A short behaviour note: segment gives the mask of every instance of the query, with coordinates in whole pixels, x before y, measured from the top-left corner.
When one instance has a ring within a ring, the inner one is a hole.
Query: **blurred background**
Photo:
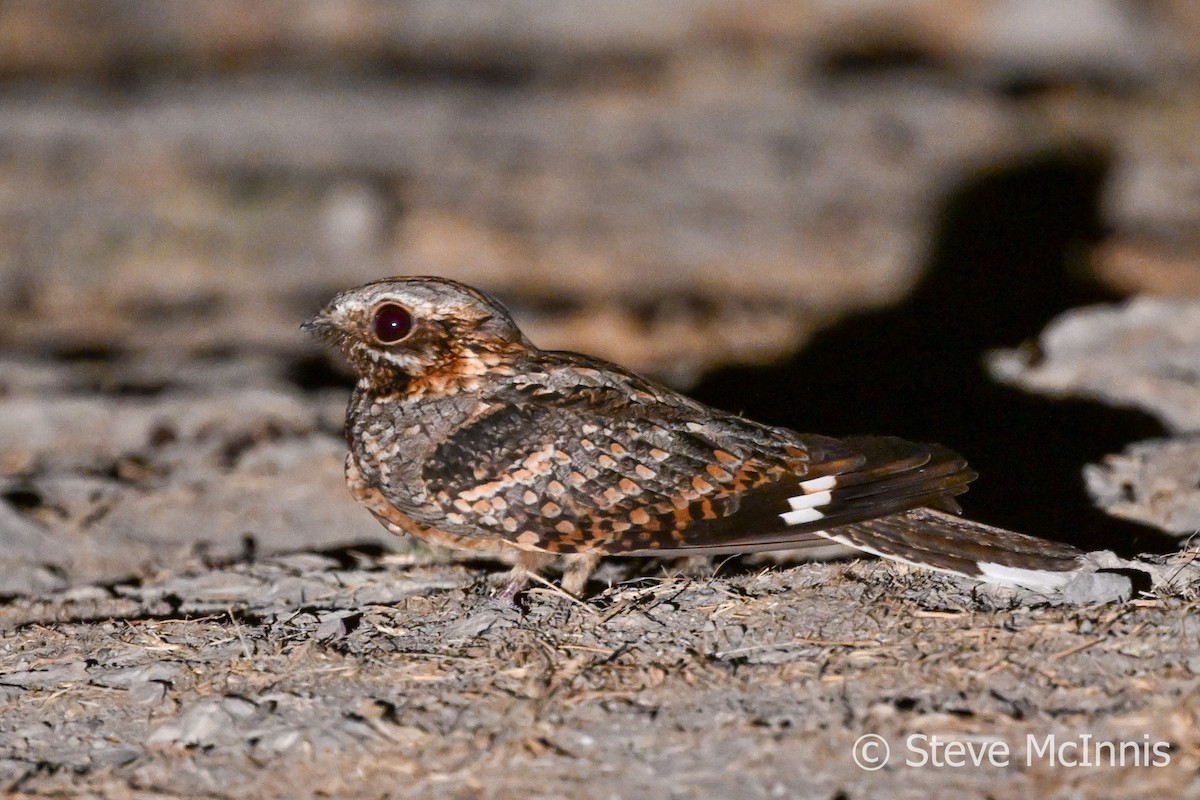
[[[1163,545],[1153,532],[1095,512],[1079,474],[1084,464],[1165,429],[1153,416],[1084,399],[1045,399],[990,379],[984,358],[1003,347],[1038,363],[1037,334],[1064,310],[1139,294],[1200,295],[1200,6],[1186,0],[670,0],[335,1],[10,0],[0,5],[0,518],[7,551],[1,595],[284,549],[396,543],[350,502],[341,483],[340,418],[351,376],[297,327],[334,292],[384,275],[432,273],[468,281],[505,299],[535,343],[599,354],[758,420],[826,434],[883,433],[939,441],[963,452],[983,475],[963,503],[971,517],[1080,544],[1136,551]]]

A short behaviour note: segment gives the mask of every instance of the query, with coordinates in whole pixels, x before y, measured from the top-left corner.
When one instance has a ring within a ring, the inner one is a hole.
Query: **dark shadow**
[[[284,378],[303,391],[314,392],[333,388],[346,389],[353,388],[355,381],[353,375],[349,370],[333,360],[327,352],[309,352],[288,361],[283,368]]]
[[[952,73],[954,67],[945,57],[919,42],[900,37],[886,35],[867,37],[839,43],[818,56],[815,62],[815,72],[828,83],[835,84],[841,81],[858,81],[866,78],[918,74],[933,76]]]
[[[1031,340],[1058,314],[1075,306],[1119,300],[1119,296],[1092,279],[1086,271],[1086,251],[1102,233],[1098,197],[1109,164],[1106,156],[1093,152],[1054,153],[973,175],[946,200],[928,269],[907,300],[889,309],[850,316],[819,333],[803,350],[787,362],[759,368],[725,368],[708,375],[692,394],[710,404],[798,430],[832,434],[877,433],[943,443],[963,453],[982,476],[962,499],[966,514],[974,519],[1094,549],[1107,548],[1125,553],[1176,548],[1177,542],[1151,529],[1109,517],[1092,506],[1082,485],[1081,467],[1136,440],[1163,435],[1162,425],[1146,414],[1079,400],[1057,401],[993,383],[981,363],[985,352]]]
[[[337,562],[337,568],[344,570],[365,568],[369,571],[375,571],[380,568],[374,565],[367,565],[363,562],[372,562],[381,558],[390,551],[383,543],[371,541],[359,541],[314,550],[320,555],[330,558]]]

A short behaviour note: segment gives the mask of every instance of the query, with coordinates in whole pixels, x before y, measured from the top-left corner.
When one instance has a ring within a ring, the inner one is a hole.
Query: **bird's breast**
[[[463,393],[447,397],[420,397],[376,395],[359,387],[353,395],[347,412],[346,433],[352,456],[365,481],[382,492],[395,505],[408,513],[417,513],[429,503],[422,471],[427,460],[448,437],[471,418],[479,401]]]

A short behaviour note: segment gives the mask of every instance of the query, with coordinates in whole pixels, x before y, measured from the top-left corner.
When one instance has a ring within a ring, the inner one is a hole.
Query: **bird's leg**
[[[515,597],[528,583],[531,575],[537,573],[553,560],[554,556],[545,553],[528,551],[521,551],[504,587],[496,597],[497,601],[512,603]]]
[[[572,596],[579,597],[584,589],[600,558],[599,554],[583,553],[577,553],[565,557],[565,567],[561,583],[562,589]]]

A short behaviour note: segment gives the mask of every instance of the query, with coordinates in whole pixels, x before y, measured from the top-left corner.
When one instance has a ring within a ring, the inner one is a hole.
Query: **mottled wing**
[[[843,441],[762,426],[734,416],[721,415],[674,397],[637,399],[620,387],[580,387],[569,395],[539,390],[499,404],[450,436],[424,465],[423,478],[444,518],[418,520],[459,536],[498,535],[526,547],[561,553],[730,552],[799,546],[824,536],[828,528],[927,504],[949,506],[973,476],[959,457],[946,450],[882,438]]]

